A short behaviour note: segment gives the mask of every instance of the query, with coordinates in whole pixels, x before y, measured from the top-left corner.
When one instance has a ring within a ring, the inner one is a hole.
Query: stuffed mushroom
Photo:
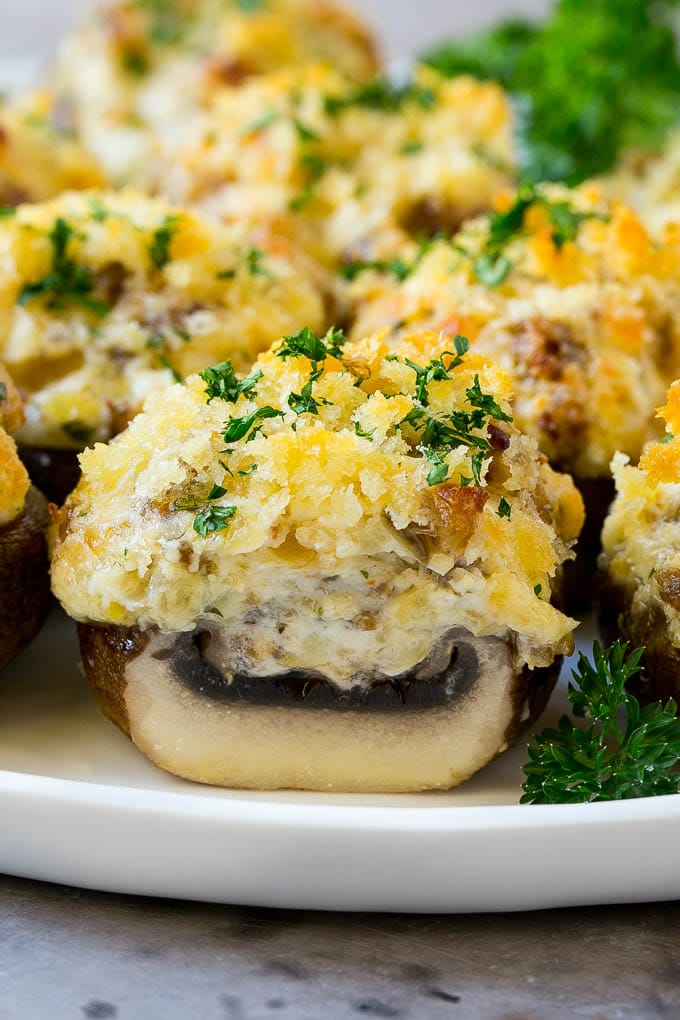
[[[0,353],[26,399],[26,423],[16,438],[38,486],[58,503],[77,481],[76,454],[89,443],[111,439],[140,410],[146,395],[227,356],[242,370],[277,337],[308,318],[318,329],[325,323],[330,296],[316,266],[289,241],[263,232],[246,242],[186,210],[133,194],[69,193],[50,203],[22,206],[0,222]]]
[[[195,204],[227,221],[274,222],[283,220],[317,257],[334,265],[357,258],[398,257],[409,239],[456,229],[464,219],[489,209],[497,193],[513,183],[515,174],[514,117],[509,99],[499,86],[465,77],[449,80],[422,66],[406,84],[396,86],[381,78],[358,86],[330,67],[316,64],[282,70],[225,91],[186,130],[162,144],[155,159],[149,161],[148,183],[174,200]]]
[[[19,396],[7,374],[0,364],[0,669],[4,668],[36,635],[44,622],[50,603],[50,593],[46,535],[49,519],[46,501],[36,489],[32,488],[26,471],[18,457],[15,444],[8,432],[19,428],[24,417]]]
[[[655,243],[632,211],[623,205],[605,203],[598,188],[587,186],[573,192],[553,185],[505,195],[492,215],[467,224],[461,232],[408,255],[402,264],[350,264],[356,336],[384,327],[396,341],[414,327],[468,335],[475,351],[498,360],[511,373],[515,392],[514,414],[520,428],[533,436],[555,467],[572,473],[586,500],[588,519],[581,564],[592,575],[604,516],[613,495],[609,465],[617,449],[637,458],[646,442],[659,433],[653,411],[680,370],[680,243],[669,234],[664,243]]]
[[[583,520],[582,500],[569,477],[556,473],[512,421],[510,378],[467,347],[461,336],[449,347],[435,334],[413,335],[394,350],[379,336],[351,345],[337,329],[322,337],[306,328],[276,344],[243,379],[225,362],[152,398],[123,435],[82,454],[83,477],[56,520],[52,569],[54,590],[69,614],[79,621],[84,668],[105,711],[157,765],[187,779],[232,787],[364,791],[401,791],[451,787],[465,780],[512,743],[543,709],[558,673],[561,655],[571,650],[574,622],[556,608],[561,566],[569,557]]]
[[[604,527],[598,591],[598,608],[601,625],[608,638],[622,637],[637,647],[646,646],[645,663],[646,681],[636,684],[636,693],[649,700],[673,698],[680,704],[680,437],[680,381],[669,389],[667,404],[659,411],[667,426],[665,439],[648,445],[636,467],[624,454],[617,454],[613,466],[617,495]]]
[[[55,72],[55,88],[76,130],[118,183],[137,183],[157,138],[171,139],[183,131],[186,122],[223,90],[270,71],[317,61],[327,62],[356,82],[371,78],[377,69],[376,47],[369,30],[357,17],[331,0],[157,0],[109,0],[89,13],[81,26],[63,43]]]

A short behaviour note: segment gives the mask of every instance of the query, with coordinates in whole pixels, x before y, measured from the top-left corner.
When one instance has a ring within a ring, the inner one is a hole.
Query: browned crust
[[[34,485],[47,496],[50,502],[61,506],[80,480],[80,468],[78,460],[78,451],[72,450],[33,447],[18,445],[19,455],[27,470]]]
[[[633,590],[616,582],[603,569],[598,576],[596,586],[595,606],[603,639],[608,644],[616,640],[628,641],[633,648],[645,647],[644,663],[645,671],[643,682],[637,676],[628,685],[629,690],[643,703],[659,700],[665,702],[671,698],[680,704],[680,650],[672,644],[664,612],[660,604],[652,605],[646,615],[632,612]]]
[[[152,632],[142,632],[136,628],[106,627],[80,623],[78,629],[84,670],[105,715],[117,725],[126,735],[130,737],[130,722],[126,705],[126,666],[144,651]],[[550,667],[532,670],[527,667],[516,677],[513,693],[514,716],[505,733],[507,747],[512,746],[533,724],[543,712],[556,685],[562,665],[562,658],[558,657]]]
[[[565,562],[563,595],[565,611],[572,614],[578,614],[589,611],[592,605],[594,581],[597,571],[597,560],[601,550],[601,533],[607,513],[615,495],[615,488],[612,478],[592,479],[594,480],[574,479],[575,483],[583,498],[585,509],[585,524],[575,548],[576,560]]]
[[[37,634],[45,621],[51,602],[46,534],[49,518],[46,499],[32,487],[27,496],[24,512],[15,520],[0,530],[0,668],[6,666]]]

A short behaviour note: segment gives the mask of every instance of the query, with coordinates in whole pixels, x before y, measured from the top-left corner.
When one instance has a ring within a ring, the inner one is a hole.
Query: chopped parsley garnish
[[[141,78],[146,76],[150,70],[150,64],[147,55],[139,49],[128,47],[121,52],[121,62],[124,69],[133,76]]]
[[[658,440],[659,444],[664,445],[668,444],[675,440],[676,436],[672,433],[666,433],[662,438]]]
[[[410,155],[418,153],[422,151],[424,147],[424,142],[417,140],[406,140],[401,146],[398,153],[405,155]]]
[[[149,256],[152,266],[160,272],[171,260],[171,246],[178,227],[177,216],[171,215],[165,217],[163,223],[154,233],[148,247]]]
[[[303,123],[297,118],[295,118],[293,123],[299,139],[303,142],[314,142],[319,140],[319,137],[315,131]]]
[[[257,385],[263,374],[260,369],[256,369],[244,379],[238,379],[230,359],[202,371],[199,375],[207,385],[205,392],[208,397],[208,404],[214,399],[220,399],[233,404],[242,396],[250,398],[255,395]]]
[[[665,705],[658,701],[641,707],[637,699],[624,690],[627,682],[642,671],[643,648],[628,652],[628,645],[617,642],[604,651],[598,642],[593,644],[592,664],[582,652],[568,690],[573,716],[588,723],[583,729],[565,714],[556,728],[548,729],[535,736],[528,748],[529,762],[522,767],[525,774],[523,804],[577,803],[618,800],[679,793],[680,776],[676,768],[680,762],[680,723],[675,702],[671,700]]]
[[[92,219],[99,223],[103,223],[108,219],[109,213],[99,198],[95,196],[92,196],[89,201],[90,212]]]
[[[194,519],[193,528],[201,537],[206,538],[209,534],[225,530],[237,513],[237,508],[234,506],[213,506],[198,514]]]
[[[175,45],[180,42],[187,28],[188,19],[180,10],[177,0],[136,0],[136,6],[147,12],[150,18],[148,33],[150,41],[158,45],[165,46]]]
[[[347,94],[336,96],[328,95],[325,99],[325,111],[332,116],[337,116],[352,108],[360,107],[392,113],[398,113],[407,103],[413,103],[424,109],[431,109],[436,103],[436,92],[413,81],[402,86],[397,86],[385,78],[377,78],[372,81],[356,87]]]
[[[16,207],[12,206],[4,205],[0,205],[0,219],[8,218],[12,217],[16,215]]]
[[[541,584],[537,584],[534,588],[534,593],[536,597],[540,597],[542,593],[542,586]]]
[[[257,248],[250,248],[245,252],[244,259],[245,264],[249,272],[253,276],[262,276],[268,277],[272,276],[264,264],[266,257],[266,253]]]
[[[426,56],[427,62],[446,75],[469,74],[498,81],[515,97],[521,180],[530,183],[546,180],[563,180],[572,185],[606,172],[614,166],[621,153],[629,149],[657,149],[680,118],[680,64],[675,27],[678,0],[596,0],[558,0],[543,25],[514,20],[467,39],[448,41]]]
[[[422,367],[412,361],[405,359],[404,363],[416,373],[416,379],[415,398],[423,407],[427,407],[429,403],[429,385],[434,381],[445,381],[451,379],[451,370],[462,364],[464,356],[469,351],[469,341],[461,335],[457,335],[454,339],[454,352],[447,351],[442,353],[438,358],[431,360],[427,366]],[[443,362],[444,357],[450,358],[449,364],[445,366]]]
[[[366,439],[371,440],[376,430],[375,428],[369,431],[363,430],[359,422],[355,422],[355,433],[358,437]]]
[[[428,413],[429,399],[429,387],[432,382],[449,379],[451,370],[461,364],[470,343],[463,337],[457,336],[454,342],[455,354],[448,352],[433,360],[426,366],[420,366],[405,358],[403,363],[416,372],[416,386],[413,408],[400,424],[411,426],[417,433],[418,445],[432,466],[428,476],[428,484],[432,486],[440,484],[448,479],[448,467],[446,460],[449,453],[460,446],[467,447],[471,452],[472,481],[479,486],[482,482],[481,475],[485,458],[494,448],[483,433],[491,419],[510,423],[513,419],[503,411],[493,396],[483,393],[479,378],[475,374],[473,385],[466,390],[466,398],[473,410],[469,411],[458,410],[435,418]],[[453,359],[448,365],[444,365],[443,360],[447,355]],[[401,361],[398,357],[392,356],[390,360]]]
[[[313,363],[314,372],[318,369],[318,364],[330,356],[339,359],[343,358],[343,346],[347,342],[347,338],[341,329],[331,327],[323,338],[317,336],[311,328],[305,327],[295,334],[284,338],[276,351],[277,356],[283,359],[305,357]]]
[[[78,420],[75,420],[63,423],[61,427],[63,432],[74,442],[82,446],[86,446],[91,443],[93,435],[93,428]]]
[[[518,192],[512,205],[504,212],[492,212],[488,218],[488,234],[481,253],[473,262],[473,272],[478,281],[491,288],[497,286],[504,281],[512,270],[512,263],[505,253],[506,247],[523,233],[527,211],[537,205],[544,209],[552,229],[552,241],[559,251],[568,242],[576,240],[580,226],[590,219],[607,219],[603,214],[591,211],[581,212],[575,209],[566,201],[552,201],[532,187],[524,186]]]
[[[289,203],[290,211],[299,212],[303,210],[314,200],[317,186],[319,182],[331,165],[330,159],[313,152],[303,152],[300,157],[299,164],[305,178],[305,182],[302,191],[291,199]]]
[[[401,283],[412,273],[414,267],[410,265],[399,255],[389,260],[356,260],[348,262],[341,266],[339,273],[343,278],[353,282],[364,271],[373,270],[392,275]]]
[[[235,5],[240,11],[248,13],[254,13],[266,9],[267,4],[266,0],[234,0]]]
[[[0,403],[6,402],[8,397],[7,388],[6,384],[4,382],[0,382]]]
[[[511,516],[512,508],[509,502],[502,496],[499,502],[498,512],[498,516],[510,520]]]
[[[365,271],[372,270],[392,275],[400,282],[404,281],[415,271],[437,240],[441,240],[442,234],[437,234],[432,237],[422,238],[419,242],[418,251],[412,262],[408,262],[400,256],[396,256],[388,260],[354,260],[347,262],[339,268],[339,274],[347,280],[352,281]]]
[[[280,114],[274,110],[269,110],[249,123],[244,126],[240,132],[241,137],[246,138],[252,138],[263,132],[275,123],[280,120]]]
[[[341,359],[346,338],[344,331],[331,327],[323,339],[307,326],[295,334],[284,338],[276,351],[277,356],[283,359],[305,357],[311,362],[311,370],[309,379],[302,389],[300,394],[291,393],[288,400],[289,407],[298,415],[306,413],[318,414],[319,403],[328,404],[326,400],[317,401],[313,396],[313,384],[323,375],[325,360],[330,356]]]
[[[111,310],[108,304],[93,297],[94,279],[90,270],[77,264],[68,253],[69,244],[76,235],[74,228],[64,218],[58,217],[48,236],[53,248],[52,265],[48,274],[35,282],[24,285],[18,297],[18,303],[23,307],[39,296],[47,298],[46,307],[51,310],[63,310],[68,301],[78,304],[99,317],[103,316]]]
[[[270,406],[265,406],[257,410],[250,415],[237,418],[231,418],[226,424],[222,435],[225,442],[230,443],[237,442],[247,437],[246,442],[254,440],[261,430],[265,420],[284,416],[283,412]]]

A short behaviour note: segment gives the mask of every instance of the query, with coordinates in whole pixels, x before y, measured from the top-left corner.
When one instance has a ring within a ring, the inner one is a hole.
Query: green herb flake
[[[522,767],[525,774],[523,804],[577,803],[618,800],[679,793],[680,777],[676,769],[680,761],[680,723],[675,702],[671,700],[664,705],[658,701],[641,707],[637,699],[625,690],[627,682],[642,672],[643,649],[628,652],[628,645],[617,642],[604,651],[598,642],[593,644],[592,662],[581,652],[568,692],[574,718],[586,722],[581,728],[565,714],[556,728],[546,729],[536,736],[528,747],[529,761]]]
[[[402,86],[396,86],[386,78],[375,78],[374,80],[351,90],[344,96],[325,96],[325,111],[331,116],[337,116],[355,107],[382,111],[386,113],[398,113],[406,105],[413,104],[425,110],[434,108],[437,100],[436,92],[413,81]]]
[[[372,439],[374,435],[376,430],[375,428],[369,431],[364,430],[361,426],[359,422],[355,422],[355,434],[359,437],[368,440]]]
[[[266,420],[285,416],[283,412],[270,406],[264,406],[250,415],[238,418],[231,418],[226,424],[222,435],[225,442],[230,443],[237,442],[247,437],[246,441],[251,441],[256,438]]]
[[[89,205],[91,218],[97,222],[102,223],[108,219],[109,213],[99,198],[95,196],[92,196],[89,201]]]
[[[171,260],[171,246],[179,225],[177,215],[167,215],[162,224],[154,233],[148,247],[149,258],[154,269],[161,272]]]
[[[4,382],[0,382],[0,403],[6,402],[8,397],[7,387]]]
[[[510,520],[511,516],[512,508],[509,502],[503,497],[500,498],[498,509],[498,517],[503,518]]]
[[[319,135],[312,129],[306,125],[297,118],[295,118],[293,122],[296,133],[300,141],[307,143],[319,141]]]
[[[542,592],[542,586],[541,584],[537,584],[534,588],[534,593],[538,599],[541,596]]]
[[[247,124],[241,129],[240,134],[242,138],[246,139],[254,137],[262,133],[281,119],[280,114],[274,110],[269,110],[264,113]]]
[[[195,518],[193,524],[194,531],[205,539],[209,534],[222,531],[229,527],[230,522],[236,515],[238,511],[235,506],[213,506],[198,514]]]
[[[271,274],[264,263],[267,257],[265,252],[257,248],[249,248],[244,255],[244,262],[249,273],[253,276],[259,276],[271,278]]]
[[[208,404],[214,399],[220,399],[229,403],[234,403],[242,396],[252,398],[256,393],[257,384],[262,377],[263,373],[259,368],[254,370],[250,375],[243,379],[238,379],[231,360],[227,360],[219,364],[207,369],[200,373],[200,377],[206,384],[205,394],[209,397]]]
[[[92,441],[93,435],[93,428],[79,420],[73,420],[62,424],[62,430],[72,441],[80,446],[85,447],[89,445]]]
[[[432,466],[428,476],[428,484],[433,485],[440,484],[448,478],[447,454],[459,447],[467,447],[471,453],[470,461],[473,481],[478,485],[482,484],[482,472],[486,456],[492,452],[492,445],[483,433],[487,429],[490,419],[511,422],[512,418],[504,412],[493,396],[483,393],[477,374],[472,386],[467,389],[466,396],[472,410],[458,410],[437,418],[430,416],[427,410],[429,403],[429,387],[432,382],[450,378],[450,371],[462,363],[465,354],[470,347],[466,337],[456,336],[454,343],[455,355],[451,352],[446,352],[426,366],[420,366],[408,359],[403,362],[417,374],[413,408],[400,424],[408,425],[416,431],[418,445]],[[447,356],[454,359],[445,366],[443,360]]]
[[[69,301],[79,305],[100,318],[111,310],[108,304],[93,297],[94,279],[89,269],[78,265],[68,254],[68,249],[72,239],[76,237],[76,230],[64,219],[60,217],[55,220],[54,225],[48,236],[52,246],[52,265],[48,275],[34,282],[24,285],[18,296],[18,304],[24,307],[37,298],[42,297],[46,298],[46,307],[50,310],[63,310]]]

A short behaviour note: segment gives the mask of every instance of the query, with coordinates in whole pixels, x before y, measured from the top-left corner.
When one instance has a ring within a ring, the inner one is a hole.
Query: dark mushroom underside
[[[51,603],[46,533],[49,520],[46,501],[36,489],[30,489],[27,497],[24,512],[14,521],[0,529],[0,669],[8,664],[37,634],[44,622]]]
[[[633,613],[633,588],[615,582],[603,569],[598,575],[596,587],[595,606],[602,637],[607,644],[620,640],[629,642],[632,648],[645,647],[643,663],[645,671],[642,678],[638,675],[630,680],[626,687],[643,703],[659,700],[665,702],[672,697],[680,705],[680,649],[673,645],[662,605],[651,603],[644,612]]]
[[[297,670],[269,676],[238,674],[229,679],[207,656],[211,641],[211,630],[198,627],[195,631],[176,635],[170,645],[152,654],[153,660],[164,664],[174,681],[196,696],[218,703],[301,709],[326,709],[338,712],[379,713],[392,714],[440,708],[461,700],[475,687],[480,669],[479,655],[465,630],[454,631],[447,667],[428,676],[427,660],[400,676],[390,677],[376,672],[363,674],[358,682],[348,688],[341,688],[319,672]],[[135,628],[109,627],[82,624],[78,627],[85,670],[97,692],[102,693],[97,678],[105,674],[108,687],[116,676],[124,687],[123,674],[127,664],[144,652],[156,631],[141,631]],[[523,704],[528,701],[530,718],[535,719],[545,706],[559,674],[561,657],[552,666],[530,670],[527,666],[518,677],[517,689]],[[506,644],[498,638],[484,638],[483,645],[500,653]],[[121,728],[128,729],[122,714],[107,712]]]
[[[34,485],[43,492],[50,502],[60,505],[64,503],[67,497],[75,488],[80,478],[80,468],[78,459],[79,451],[74,450],[42,448],[18,445],[19,455],[27,470]]]

